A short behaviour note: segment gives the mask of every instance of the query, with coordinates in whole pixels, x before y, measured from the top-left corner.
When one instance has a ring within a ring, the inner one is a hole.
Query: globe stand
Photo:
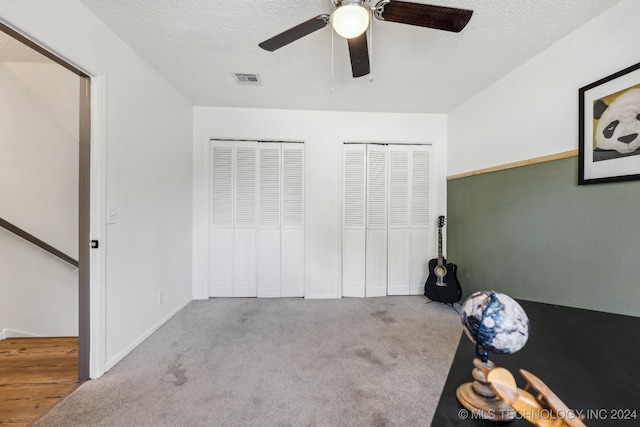
[[[488,359],[485,363],[479,358],[475,358],[473,362],[474,368],[472,371],[472,375],[475,381],[463,384],[457,388],[456,396],[461,405],[477,416],[483,419],[500,422],[506,422],[515,419],[516,415],[516,411],[509,405],[499,399],[491,388],[486,376],[489,371],[495,367],[495,364]]]

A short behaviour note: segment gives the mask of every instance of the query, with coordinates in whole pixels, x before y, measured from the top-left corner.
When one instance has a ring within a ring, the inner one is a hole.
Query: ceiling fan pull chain
[[[371,18],[369,23],[370,33],[370,46],[371,44],[370,53],[370,63],[371,71],[369,75],[369,82],[372,83],[373,81],[373,66],[374,62],[373,51],[374,46],[373,43],[374,38],[373,35],[373,9],[370,9]]]
[[[334,41],[334,32],[332,28],[331,33],[331,92],[333,95],[334,91]]]

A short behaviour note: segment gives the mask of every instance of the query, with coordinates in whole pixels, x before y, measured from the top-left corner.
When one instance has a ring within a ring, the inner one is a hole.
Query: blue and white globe
[[[492,291],[480,291],[469,296],[462,305],[461,318],[465,333],[476,344],[486,350],[499,354],[509,354],[514,353],[522,349],[528,340],[530,328],[529,320],[524,310],[514,299],[503,293]],[[478,356],[486,362],[487,356],[486,351],[482,354],[478,352]]]

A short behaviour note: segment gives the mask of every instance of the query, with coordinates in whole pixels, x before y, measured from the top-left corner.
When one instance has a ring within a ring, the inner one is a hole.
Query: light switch
[[[107,210],[107,224],[116,224],[117,222],[117,207],[115,206],[109,206]]]

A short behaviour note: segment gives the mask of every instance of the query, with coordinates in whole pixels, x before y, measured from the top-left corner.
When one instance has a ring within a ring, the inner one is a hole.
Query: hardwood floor
[[[11,338],[0,341],[0,425],[13,427],[29,425],[79,386],[78,377],[78,337],[63,337],[61,338]]]

